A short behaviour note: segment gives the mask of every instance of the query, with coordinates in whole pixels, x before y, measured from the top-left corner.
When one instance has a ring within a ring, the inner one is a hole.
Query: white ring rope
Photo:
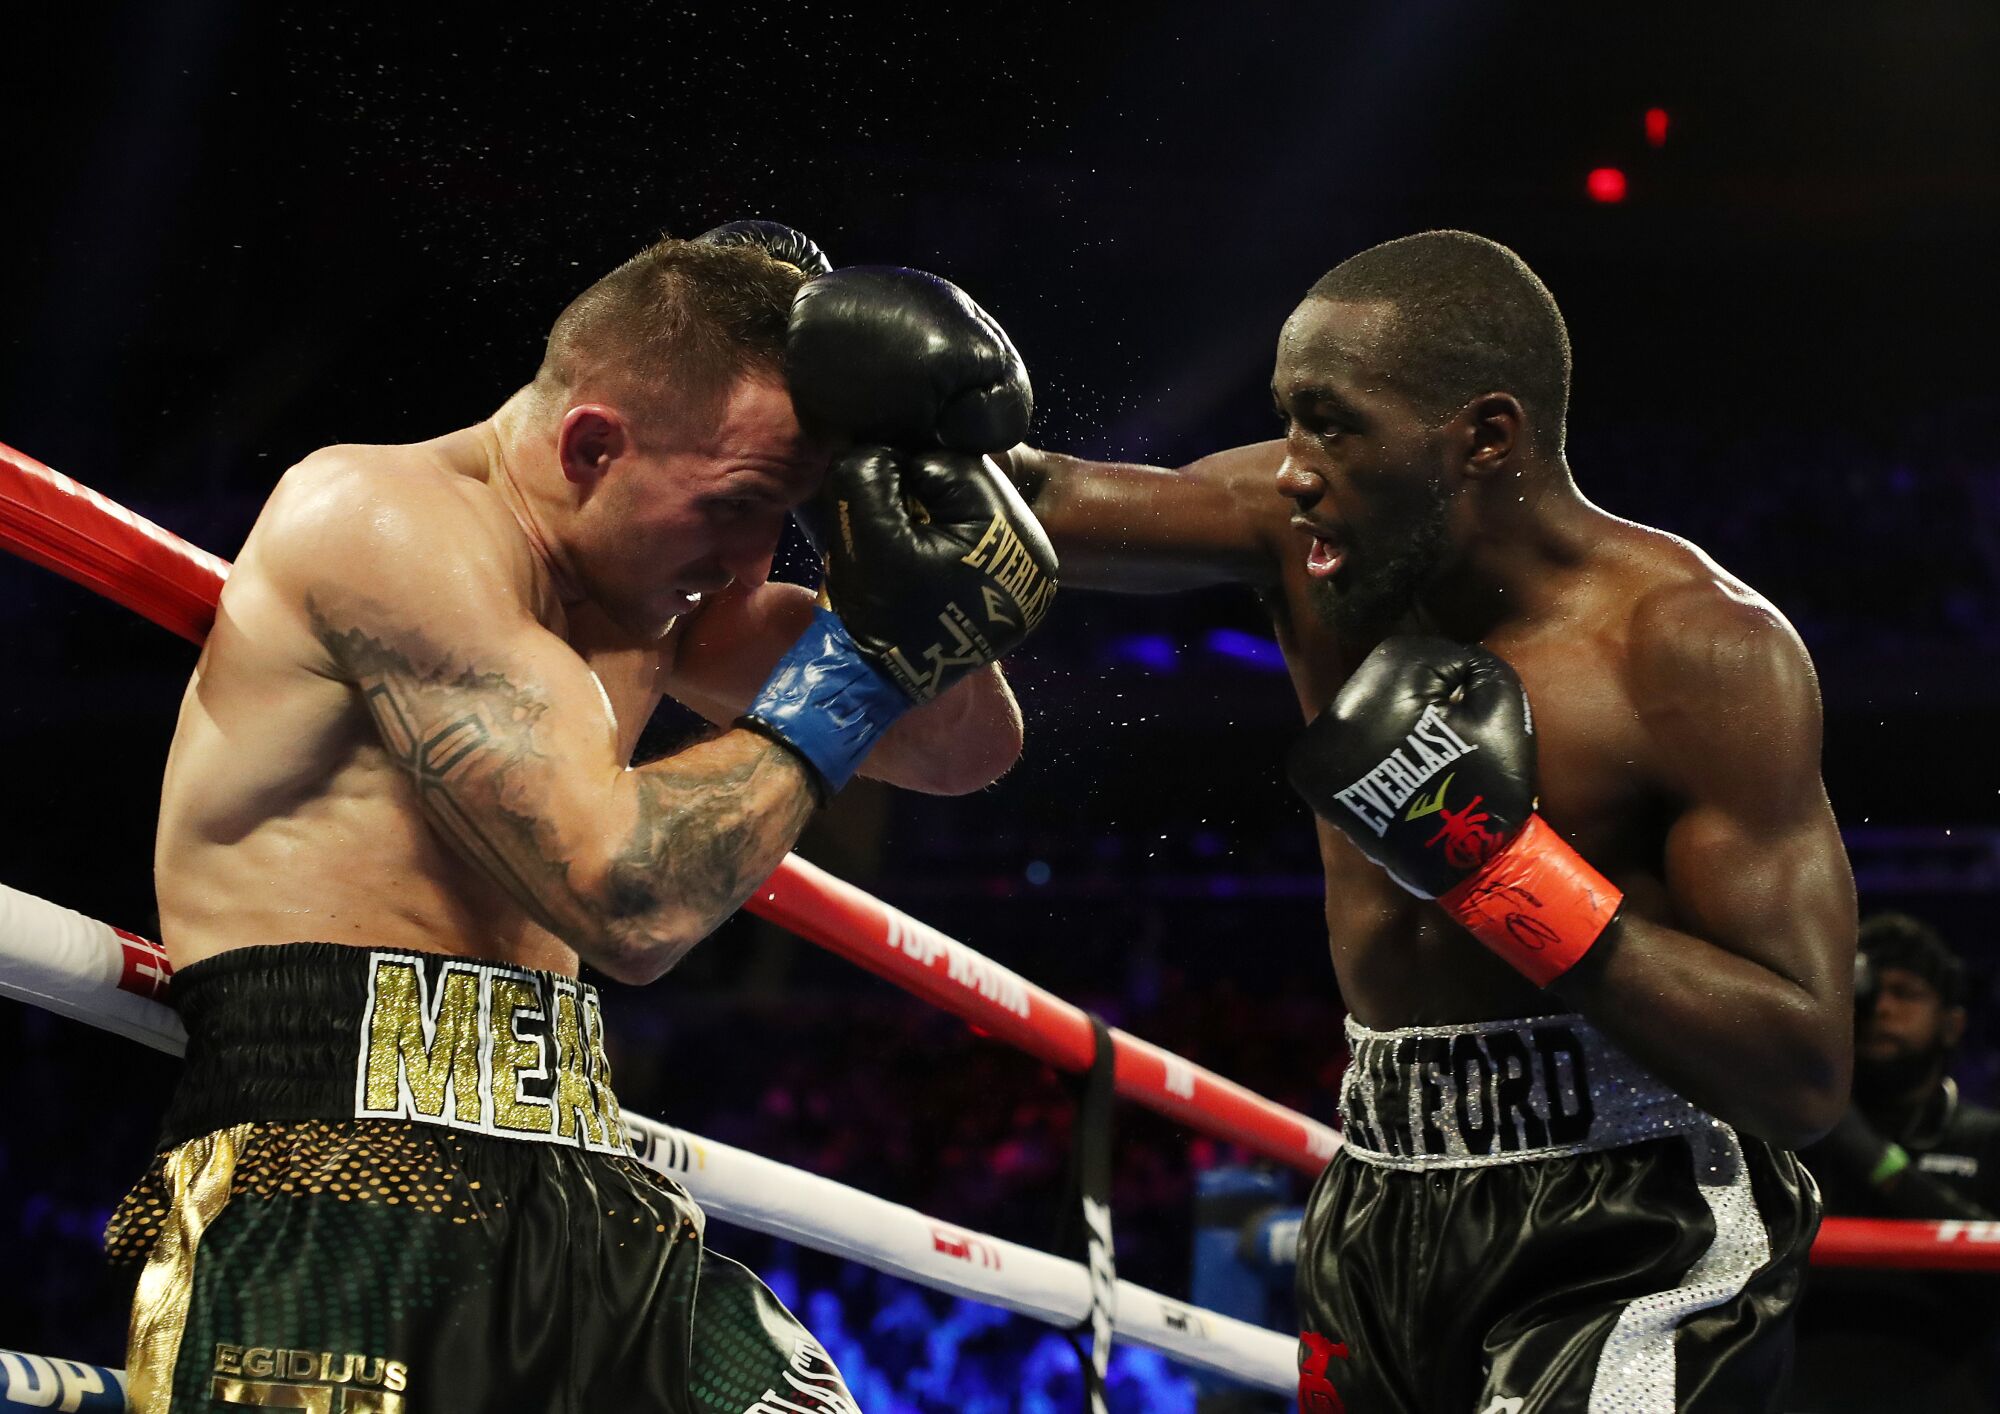
[[[1083,1321],[1090,1309],[1089,1276],[1083,1264],[953,1225],[802,1170],[647,1119],[627,1114],[637,1159],[681,1183],[702,1206],[722,1220],[1066,1328]],[[177,1015],[158,999],[167,973],[153,944],[43,899],[0,884],[0,991],[171,1054],[182,1054],[187,1038]],[[1290,1394],[1297,1386],[1296,1343],[1293,1338],[1120,1281],[1116,1284],[1115,1337],[1160,1352],[1182,1363],[1271,1391]]]

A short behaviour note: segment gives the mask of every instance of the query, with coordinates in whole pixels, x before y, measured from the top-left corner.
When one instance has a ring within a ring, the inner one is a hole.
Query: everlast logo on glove
[[[986,569],[994,584],[983,591],[987,620],[1031,632],[1043,620],[1055,595],[1056,582],[1014,529],[1004,512],[996,514],[978,544],[960,562],[973,567]],[[1016,616],[1010,619],[1004,612],[1003,594],[1016,608]]]
[[[924,648],[920,662],[912,662],[905,649],[894,645],[880,665],[914,700],[931,700],[946,682],[968,670],[999,660],[1006,648],[996,648],[996,641],[1010,645],[1038,627],[1053,601],[1057,586],[1042,557],[1021,538],[1005,510],[995,514],[978,543],[958,563],[985,571],[988,582],[980,586],[979,601],[984,615],[970,614],[956,599],[946,605],[936,618],[946,637]]]
[[[1537,812],[1537,771],[1531,711],[1519,678],[1505,661],[1484,647],[1413,636],[1387,638],[1372,652],[1294,746],[1286,764],[1293,785],[1321,817],[1413,894],[1437,901],[1442,911],[1537,986],[1548,987],[1576,964],[1614,922],[1624,896]],[[1431,777],[1459,762],[1434,789],[1418,794]]]
[[[1396,812],[1444,767],[1479,748],[1463,739],[1444,721],[1439,708],[1433,704],[1424,711],[1403,743],[1354,783],[1338,792],[1336,797],[1359,817],[1379,838],[1393,822]],[[1430,811],[1412,810],[1409,819]]]
[[[864,657],[914,702],[929,701],[965,674],[1001,659],[1045,617],[1056,593],[1056,559],[1041,526],[999,469],[982,455],[933,449],[913,452],[862,446],[836,459],[826,483],[839,533],[827,547],[826,595]]]
[[[1395,636],[1378,645],[1294,746],[1287,763],[1292,783],[1320,815],[1411,892],[1428,899],[1444,896],[1518,835],[1533,812],[1534,738],[1528,727],[1526,696],[1510,667],[1488,651],[1439,639]]]

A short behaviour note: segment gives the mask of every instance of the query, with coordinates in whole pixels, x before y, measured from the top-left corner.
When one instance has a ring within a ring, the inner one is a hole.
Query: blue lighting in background
[[[1137,665],[1153,672],[1174,674],[1180,666],[1178,647],[1168,635],[1155,633],[1118,635],[1108,641],[1107,650],[1110,661]]]
[[[945,1297],[900,1279],[849,1265],[833,1287],[803,1284],[790,1260],[796,1249],[759,1271],[781,1301],[800,1316],[839,1366],[859,1406],[870,1414],[1073,1414],[1084,1405],[1078,1355],[1067,1339],[1045,1326],[978,1302]],[[1114,1347],[1108,1379],[1110,1408],[1118,1414],[1195,1414],[1195,1382],[1154,1351],[1122,1345]]]
[[[1024,871],[1025,878],[1031,885],[1039,887],[1047,884],[1052,876],[1051,866],[1045,860],[1035,859],[1027,864]]]
[[[1205,636],[1205,645],[1211,652],[1265,671],[1284,672],[1285,666],[1281,652],[1275,641],[1238,630],[1224,628],[1212,630]]]

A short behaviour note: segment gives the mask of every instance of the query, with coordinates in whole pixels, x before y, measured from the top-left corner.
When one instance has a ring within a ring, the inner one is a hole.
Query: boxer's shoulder
[[[350,536],[362,540],[420,533],[430,540],[443,522],[447,538],[476,544],[481,538],[511,543],[523,539],[503,502],[483,477],[472,475],[457,460],[439,453],[437,442],[402,445],[341,444],[318,449],[287,470],[267,502],[259,525],[271,520],[291,530]]]
[[[386,606],[407,600],[414,613],[423,597],[443,579],[471,579],[485,592],[530,601],[539,597],[533,548],[493,487],[437,454],[433,442],[406,446],[337,445],[315,451],[287,471],[269,498],[239,559],[237,572],[266,580],[275,590],[299,601],[363,597]]]
[[[1770,600],[1710,562],[1687,573],[1661,577],[1632,596],[1627,626],[1628,658],[1636,687],[1644,689],[1640,696],[1678,697],[1689,690],[1721,685],[1718,680],[1755,672],[1810,673],[1810,663],[1798,632]]]
[[[1820,712],[1818,684],[1807,649],[1795,628],[1771,602],[1692,545],[1677,539],[1632,594],[1624,638],[1627,688],[1637,716],[1670,761],[1703,772],[1760,764],[1770,768],[1789,758],[1817,760]]]

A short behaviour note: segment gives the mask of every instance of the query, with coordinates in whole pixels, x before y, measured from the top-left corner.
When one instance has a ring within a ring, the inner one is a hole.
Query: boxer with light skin
[[[1317,816],[1331,954],[1355,1052],[1341,1106],[1348,1143],[1315,1191],[1300,1243],[1304,1409],[1578,1411],[1617,1396],[1620,1408],[1730,1410],[1779,1407],[1798,1278],[1818,1213],[1791,1153],[1838,1119],[1848,1084],[1855,905],[1851,876],[1820,776],[1821,711],[1815,674],[1799,637],[1771,604],[1687,541],[1614,516],[1585,499],[1564,456],[1570,344],[1554,299],[1510,250],[1464,232],[1430,232],[1365,251],[1321,279],[1283,326],[1270,390],[1284,436],[1164,471],[1016,448],[1011,466],[1062,556],[1068,584],[1141,593],[1248,584],[1269,611],[1308,729],[1288,767]],[[1518,1185],[1517,1208],[1493,1215],[1502,1182]],[[1739,1262],[1728,1277],[1709,1266],[1728,1248]]]
[[[288,932],[371,947],[420,947],[573,972],[579,958],[622,981],[651,981],[732,912],[793,844],[815,805],[806,770],[770,737],[741,727],[631,770],[639,734],[665,696],[726,727],[740,716],[813,613],[812,592],[767,578],[786,518],[818,488],[831,448],[802,430],[776,363],[732,373],[711,391],[654,386],[559,323],[539,377],[476,426],[408,447],[339,446],[312,454],[282,478],[236,561],[208,647],[189,687],[169,761],[155,861],[163,931],[175,967]],[[988,785],[1017,757],[1020,713],[997,667],[987,667],[893,724],[861,771],[904,788],[955,795]],[[474,724],[432,746],[453,722]],[[448,772],[427,755],[450,749]]]
[[[694,241],[660,241],[596,283],[557,318],[538,374],[484,422],[416,445],[329,447],[292,467],[270,497],[230,575],[181,711],[163,792],[155,862],[161,922],[189,1047],[157,1157],[114,1216],[106,1241],[116,1259],[140,1264],[128,1354],[133,1408],[145,1414],[233,1405],[430,1410],[855,1411],[828,1354],[754,1275],[703,1246],[701,1213],[684,1190],[633,1161],[610,1079],[599,1004],[578,965],[638,984],[667,972],[774,870],[820,804],[857,774],[942,795],[982,788],[1019,755],[1021,714],[996,664],[1047,610],[1056,564],[1021,498],[981,453],[1016,441],[1030,416],[1026,371],[998,324],[947,282],[907,270],[830,272],[810,240],[770,223],[735,223]],[[812,502],[838,524],[819,594],[768,579],[786,518]],[[641,730],[667,695],[711,719],[717,732],[656,761],[631,765]],[[1003,581],[989,547],[1010,548]]]

